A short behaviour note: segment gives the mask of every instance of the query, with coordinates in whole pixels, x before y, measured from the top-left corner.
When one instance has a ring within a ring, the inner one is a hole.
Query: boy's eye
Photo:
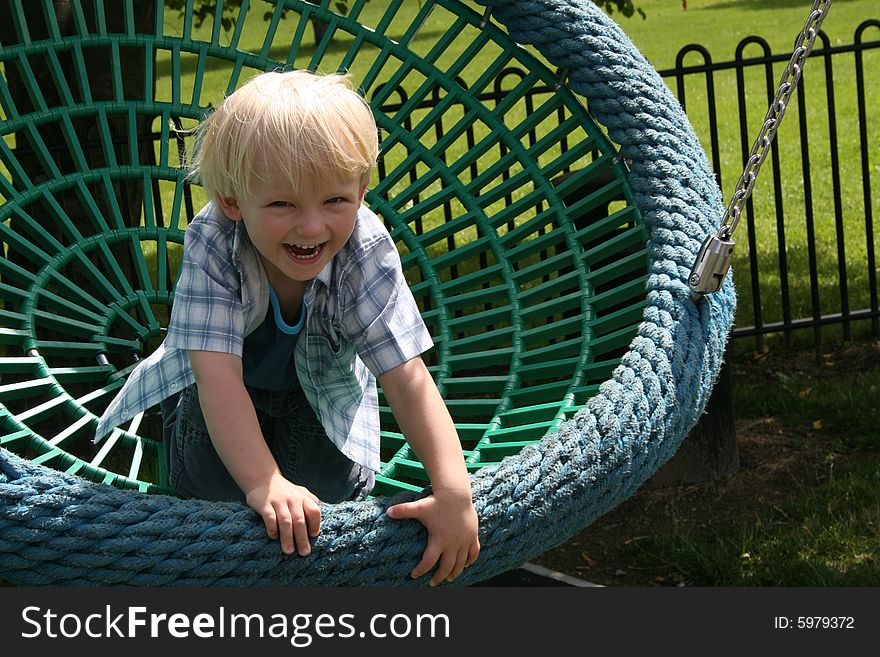
[[[327,200],[326,203],[330,204],[334,204],[343,202],[345,199],[342,197],[334,197]]]
[[[270,202],[270,206],[275,207],[285,207],[290,205],[290,203],[286,201],[275,201],[271,203]]]

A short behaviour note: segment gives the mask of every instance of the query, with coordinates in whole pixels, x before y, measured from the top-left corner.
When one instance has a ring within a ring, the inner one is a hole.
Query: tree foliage
[[[638,13],[644,20],[646,15],[642,8],[634,4],[632,0],[591,0],[598,6],[604,10],[609,16],[613,16],[615,12],[629,19]]]

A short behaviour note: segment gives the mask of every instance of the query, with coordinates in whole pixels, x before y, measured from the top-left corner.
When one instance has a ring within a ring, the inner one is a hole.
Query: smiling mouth
[[[318,258],[322,253],[326,243],[323,243],[310,245],[288,244],[283,245],[292,258],[298,261],[309,262]]]

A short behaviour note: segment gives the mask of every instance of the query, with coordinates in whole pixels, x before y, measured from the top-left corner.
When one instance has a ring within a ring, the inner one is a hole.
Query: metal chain
[[[729,226],[725,235],[730,238],[740,218],[743,206],[751,194],[759,171],[769,152],[769,148],[785,113],[790,98],[797,86],[804,64],[812,49],[822,23],[831,5],[831,0],[815,0],[809,17],[796,42],[794,52],[783,74],[775,98],[771,104],[758,137],[753,145],[743,173],[737,184],[731,201],[726,210],[721,222],[722,226]]]
[[[797,39],[792,56],[783,74],[774,99],[770,106],[759,134],[751,149],[744,171],[737,184],[731,200],[726,209],[717,232],[708,236],[701,247],[689,277],[689,286],[695,300],[720,288],[731,262],[735,243],[732,236],[741,216],[742,209],[752,192],[760,169],[767,156],[790,99],[797,86],[806,60],[810,53],[821,26],[830,8],[831,0],[814,0],[810,14],[803,29]]]

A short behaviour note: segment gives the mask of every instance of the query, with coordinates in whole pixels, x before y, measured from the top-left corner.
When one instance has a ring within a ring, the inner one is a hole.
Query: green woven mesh
[[[153,408],[96,446],[91,443],[97,420],[137,361],[162,342],[187,223],[205,200],[203,192],[186,184],[180,166],[191,146],[187,131],[226,94],[258,72],[282,67],[349,72],[374,108],[381,131],[382,162],[366,199],[398,242],[405,272],[437,347],[424,356],[455,421],[469,468],[489,466],[543,438],[579,409],[613,370],[641,319],[647,263],[645,232],[631,198],[624,166],[579,99],[562,84],[562,77],[515,44],[487,17],[453,1],[350,1],[347,15],[334,13],[335,2],[226,2],[201,17],[190,2],[122,0],[73,0],[66,21],[56,19],[51,0],[12,0],[2,9],[0,185],[0,226],[5,256],[0,262],[0,445],[44,464],[118,486],[161,491],[161,423]],[[423,488],[427,476],[382,405],[382,466],[375,494]],[[314,22],[323,23],[324,35],[315,37]]]

